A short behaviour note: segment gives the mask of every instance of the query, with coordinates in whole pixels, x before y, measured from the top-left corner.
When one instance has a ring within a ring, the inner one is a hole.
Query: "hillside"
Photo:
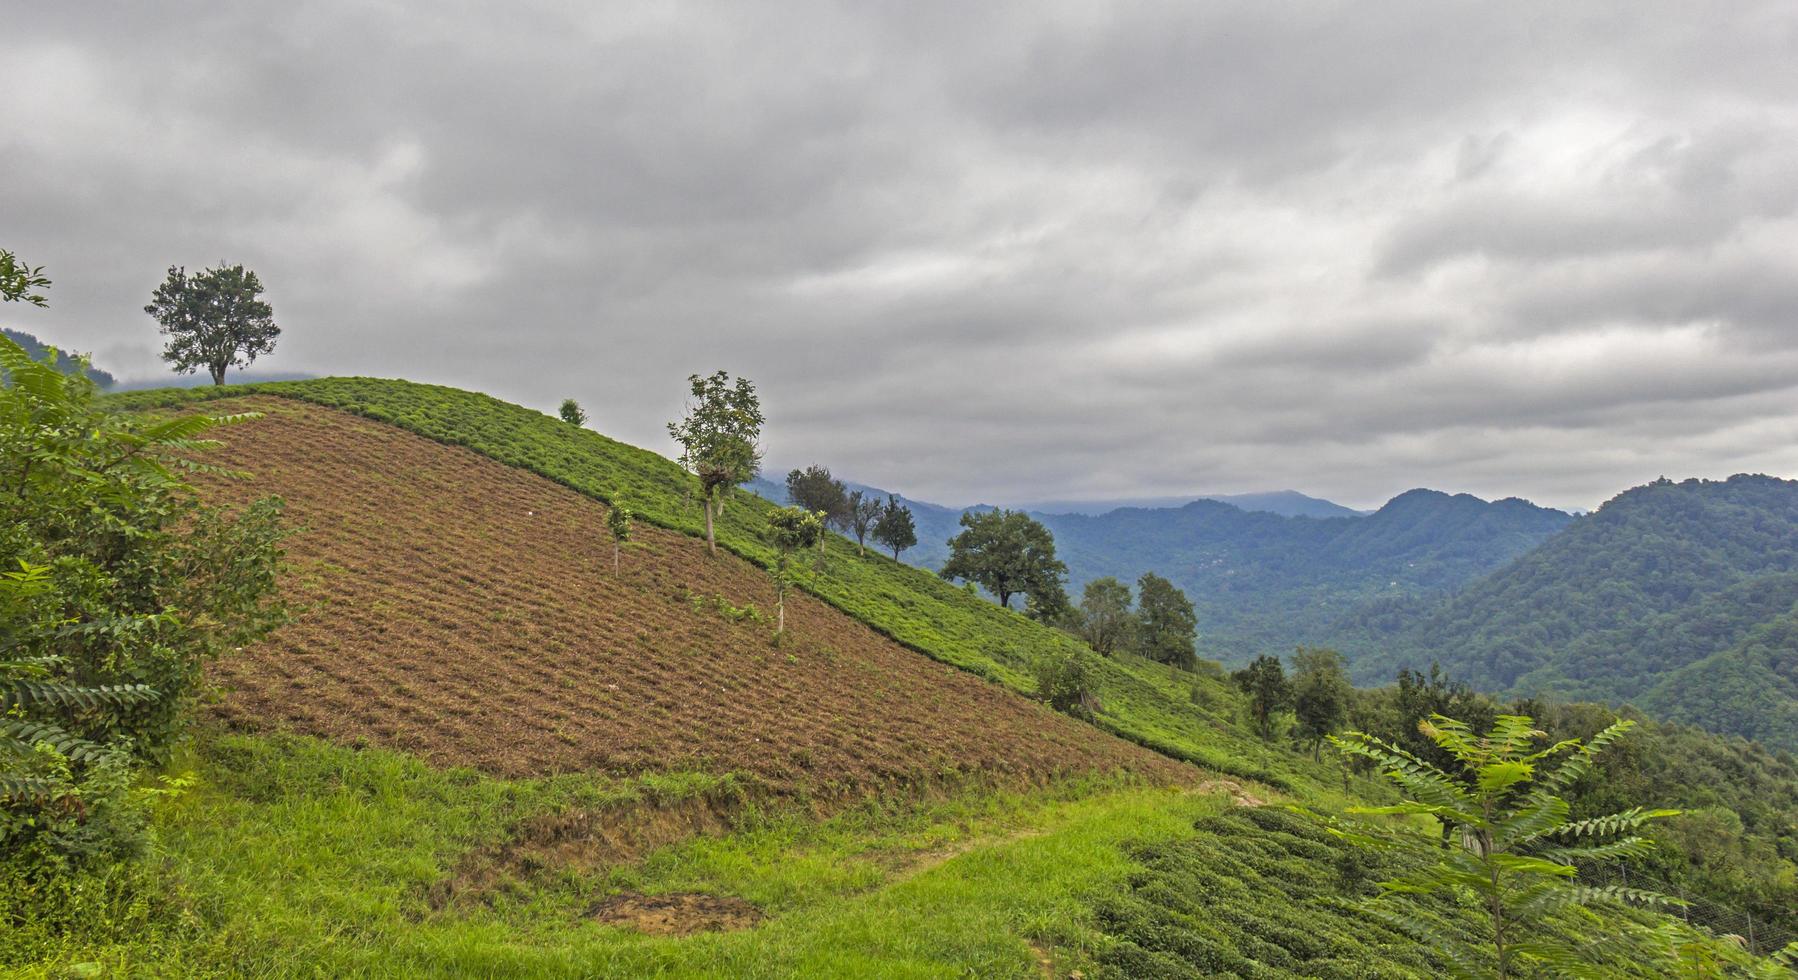
[[[603,505],[538,476],[341,411],[264,396],[222,401],[222,411],[263,413],[265,418],[236,428],[216,462],[255,474],[252,482],[211,481],[212,493],[243,497],[277,492],[302,532],[290,542],[290,593],[301,608],[294,622],[216,672],[230,694],[215,712],[241,730],[282,729],[406,751],[439,765],[464,765],[509,778],[578,771],[615,774],[693,770],[746,775],[773,789],[819,793],[860,786],[1004,776],[1033,782],[1075,773],[1126,769],[1161,779],[1181,779],[1183,767],[966,674],[931,662],[807,596],[789,604],[790,644],[772,646],[773,587],[765,574],[738,559],[708,560],[702,542],[662,529],[644,528],[614,577]]]
[[[602,502],[623,500],[643,522],[693,537],[702,533],[702,519],[689,494],[690,480],[671,460],[533,411],[472,392],[400,381],[334,378],[225,388],[168,390],[111,396],[108,403],[120,410],[181,406],[212,399],[265,393],[349,411],[438,441],[466,447],[502,463],[528,470]],[[804,587],[821,600],[900,645],[1027,695],[1035,692],[1039,667],[1085,653],[1084,644],[917,569],[874,554],[857,558],[853,543],[832,535],[827,550],[830,560]],[[1247,734],[1234,724],[1241,696],[1221,677],[1198,676],[1151,663],[1096,659],[1091,672],[1099,709],[1093,723],[1130,741],[1219,772],[1281,786],[1315,779],[1309,768]],[[717,526],[720,548],[765,568],[774,558],[761,533],[770,504],[745,490],[733,495]]]
[[[1479,688],[1618,702],[1637,700],[1670,718],[1702,720],[1715,730],[1750,735],[1787,748],[1798,746],[1790,695],[1797,678],[1790,655],[1791,615],[1798,600],[1798,482],[1742,474],[1725,481],[1661,481],[1626,491],[1506,568],[1476,582],[1418,618],[1389,630],[1366,622],[1359,637],[1349,630],[1343,645],[1362,648],[1354,666],[1362,678],[1387,678],[1398,667],[1426,665],[1432,658]]]

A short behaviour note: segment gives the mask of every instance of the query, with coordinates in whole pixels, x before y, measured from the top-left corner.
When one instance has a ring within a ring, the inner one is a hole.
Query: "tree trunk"
[[[209,370],[215,385],[223,385],[226,371],[226,365],[209,365]]]
[[[784,589],[777,589],[777,629],[776,634],[777,638],[784,634]]]
[[[1000,598],[1002,607],[1009,609],[1009,598],[1011,594],[1009,591],[1002,591],[998,593],[998,597]]]
[[[620,544],[615,539],[614,548],[614,575],[616,578],[619,572],[620,560]]]
[[[716,555],[716,548],[713,523],[712,500],[708,497],[704,503],[708,548],[711,554]]]

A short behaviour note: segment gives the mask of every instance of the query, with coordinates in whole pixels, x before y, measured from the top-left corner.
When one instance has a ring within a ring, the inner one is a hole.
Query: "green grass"
[[[671,460],[526,408],[468,391],[394,380],[331,378],[294,382],[137,392],[108,397],[108,404],[120,410],[178,408],[217,398],[262,394],[294,398],[359,414],[523,468],[605,502],[623,501],[645,522],[695,536],[703,535],[703,516],[690,494],[692,480]],[[1034,694],[1038,665],[1085,649],[1078,640],[976,596],[929,573],[873,553],[859,558],[852,542],[832,534],[825,568],[805,586],[818,597],[910,649],[1026,694]],[[1260,742],[1237,725],[1240,696],[1222,677],[1188,674],[1141,660],[1101,660],[1096,676],[1101,709],[1094,723],[1118,736],[1210,769],[1288,789],[1316,782],[1316,769]],[[741,490],[729,498],[716,530],[720,547],[766,568],[774,554],[760,535],[771,503]]]
[[[118,920],[111,938],[96,924],[38,948],[35,963],[12,962],[18,977],[53,977],[86,962],[119,976],[694,976],[1027,977],[1039,975],[1029,942],[1054,948],[1062,963],[1090,965],[1105,937],[1093,928],[1092,896],[1116,889],[1133,865],[1122,845],[1190,836],[1193,821],[1222,809],[1225,800],[1111,779],[1074,782],[1032,793],[970,792],[931,802],[871,802],[820,822],[800,813],[742,812],[733,833],[685,840],[623,867],[583,874],[549,866],[484,897],[433,908],[431,889],[468,855],[495,844],[523,817],[575,807],[652,800],[667,802],[728,790],[715,776],[612,783],[580,777],[506,783],[461,770],[435,771],[402,754],[348,749],[301,737],[203,738],[196,761],[201,785],[159,813],[163,884],[178,897],[161,912]],[[622,889],[651,893],[693,891],[748,899],[771,917],[753,930],[664,939],[596,923],[587,914],[600,898]]]

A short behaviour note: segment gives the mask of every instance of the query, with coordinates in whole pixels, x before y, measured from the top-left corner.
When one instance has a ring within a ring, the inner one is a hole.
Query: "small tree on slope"
[[[606,524],[613,538],[614,550],[614,575],[618,575],[620,563],[620,552],[624,544],[631,539],[633,513],[620,503],[615,501],[610,507],[606,516]]]
[[[895,561],[899,560],[901,552],[917,544],[915,524],[911,511],[899,503],[896,496],[890,495],[872,532],[875,541],[892,550]]]
[[[561,419],[571,425],[578,427],[584,426],[588,420],[588,415],[573,398],[565,398],[559,406],[558,413]]]
[[[729,374],[720,370],[709,377],[689,376],[693,401],[689,403],[687,417],[667,426],[671,436],[684,448],[679,460],[698,480],[704,508],[708,549],[716,554],[714,517],[726,491],[757,476],[762,455],[758,442],[764,420],[752,382],[738,377],[733,387]]]
[[[886,505],[876,497],[864,497],[863,491],[858,490],[850,493],[846,501],[847,529],[855,535],[858,547],[858,556],[865,556],[865,547],[866,539],[885,513]]]
[[[767,537],[777,550],[776,562],[773,571],[777,593],[777,639],[784,634],[784,597],[790,585],[794,583],[798,554],[812,549],[825,531],[821,514],[796,507],[788,507],[774,510],[768,517]]]
[[[1628,859],[1646,855],[1653,845],[1637,833],[1648,823],[1679,811],[1634,809],[1574,822],[1564,793],[1593,768],[1596,756],[1633,726],[1621,720],[1583,744],[1572,739],[1538,750],[1545,736],[1527,716],[1501,715],[1491,731],[1481,736],[1461,722],[1437,714],[1419,724],[1420,731],[1454,758],[1459,771],[1444,771],[1391,744],[1357,731],[1329,738],[1344,754],[1369,760],[1401,789],[1403,801],[1391,806],[1353,808],[1350,814],[1390,818],[1379,823],[1331,821],[1331,832],[1355,845],[1406,852],[1417,860],[1413,870],[1380,884],[1385,896],[1473,896],[1487,927],[1487,940],[1476,945],[1398,914],[1389,915],[1394,925],[1433,945],[1459,976],[1508,978],[1553,973],[1580,976],[1606,975],[1602,964],[1640,957],[1640,947],[1624,948],[1643,937],[1616,933],[1578,946],[1552,938],[1547,921],[1574,906],[1668,903],[1665,897],[1639,890],[1578,885],[1575,862]],[[1430,824],[1441,821],[1457,829],[1450,847]]]

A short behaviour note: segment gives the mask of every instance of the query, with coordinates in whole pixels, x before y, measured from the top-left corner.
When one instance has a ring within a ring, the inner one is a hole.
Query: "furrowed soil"
[[[251,481],[204,480],[209,496],[236,502],[279,493],[289,506],[287,595],[295,618],[269,639],[214,666],[226,697],[210,710],[229,727],[251,731],[290,730],[352,744],[363,741],[510,778],[588,771],[623,775],[683,771],[748,774],[774,792],[838,793],[976,779],[1036,783],[1066,775],[1124,769],[1158,781],[1191,781],[1199,772],[908,650],[809,596],[788,594],[786,641],[774,645],[774,588],[766,572],[733,556],[708,555],[703,541],[639,524],[615,576],[605,505],[530,473],[354,415],[267,396],[222,401],[209,412],[264,412],[265,418],[223,430],[224,447],[205,461],[253,473]]]

